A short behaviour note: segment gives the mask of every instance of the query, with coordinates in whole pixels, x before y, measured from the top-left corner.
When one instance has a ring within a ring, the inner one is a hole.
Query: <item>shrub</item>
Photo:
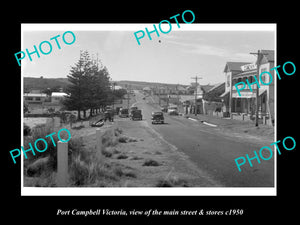
[[[127,154],[122,153],[116,157],[118,158],[116,159],[125,159],[129,157],[126,155]]]
[[[156,161],[151,159],[147,159],[143,164],[143,166],[159,166],[160,164]]]

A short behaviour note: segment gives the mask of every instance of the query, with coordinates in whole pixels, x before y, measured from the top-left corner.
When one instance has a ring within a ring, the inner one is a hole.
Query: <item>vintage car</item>
[[[119,117],[125,118],[123,117],[129,117],[129,110],[126,108],[122,108],[121,110],[120,108]]]
[[[163,124],[164,122],[164,117],[163,112],[153,112],[152,115],[152,119],[151,117],[152,123],[152,124],[156,123],[155,124],[159,123]]]
[[[130,119],[133,120],[142,120],[142,111],[137,109],[136,110],[132,110],[130,114]]]

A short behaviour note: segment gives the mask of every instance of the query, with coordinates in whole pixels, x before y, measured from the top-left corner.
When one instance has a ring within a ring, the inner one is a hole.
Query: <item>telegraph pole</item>
[[[256,55],[257,55],[257,72],[256,76],[257,78],[257,82],[259,82],[259,72],[261,56],[265,55],[269,55],[266,53],[261,53],[259,49],[257,53],[251,53],[249,54]],[[259,88],[257,84],[256,93],[256,111],[255,122],[255,126],[258,127],[258,116],[259,112],[258,114],[259,108]]]
[[[194,76],[196,77],[192,77],[191,79],[195,79],[196,86],[195,91],[195,113],[194,111],[196,117],[197,115],[197,93],[198,79],[202,79],[202,77]]]

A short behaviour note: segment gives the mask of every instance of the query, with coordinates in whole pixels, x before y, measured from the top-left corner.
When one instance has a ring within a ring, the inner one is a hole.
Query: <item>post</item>
[[[266,53],[262,53],[259,49],[257,53],[251,53],[249,54],[253,54],[257,55],[257,82],[259,82],[259,70],[260,66],[261,56],[265,55],[269,55]],[[257,84],[256,87],[257,85],[256,90],[256,113],[255,126],[259,127],[258,126],[258,119],[259,103],[259,99],[258,101],[259,95],[259,88]]]
[[[192,77],[192,79],[195,79],[196,83],[195,87],[196,85],[195,92],[195,113],[194,111],[196,117],[197,115],[197,90],[198,82],[198,78],[201,79],[203,78],[201,77],[199,77],[195,76],[197,77]]]
[[[66,142],[58,141],[57,144],[57,186],[61,187],[66,186],[67,186],[68,180],[68,143]]]

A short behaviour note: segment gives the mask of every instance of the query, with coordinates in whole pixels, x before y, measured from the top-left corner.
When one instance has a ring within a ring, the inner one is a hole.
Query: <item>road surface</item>
[[[135,94],[137,102],[134,105],[141,109],[143,114],[143,120],[167,142],[174,146],[180,151],[187,155],[198,167],[201,170],[207,174],[218,183],[220,183],[226,187],[274,187],[274,157],[267,161],[262,161],[259,165],[256,159],[252,160],[253,167],[249,166],[248,162],[241,167],[242,172],[239,172],[234,160],[249,153],[249,157],[254,157],[254,151],[258,152],[261,147],[270,145],[270,143],[254,143],[254,141],[240,138],[236,138],[217,132],[216,128],[194,121],[188,119],[181,116],[171,116],[165,115],[165,124],[151,124],[151,112],[158,111],[158,107],[154,102],[153,98],[149,96],[144,100],[144,95],[136,91]]]

